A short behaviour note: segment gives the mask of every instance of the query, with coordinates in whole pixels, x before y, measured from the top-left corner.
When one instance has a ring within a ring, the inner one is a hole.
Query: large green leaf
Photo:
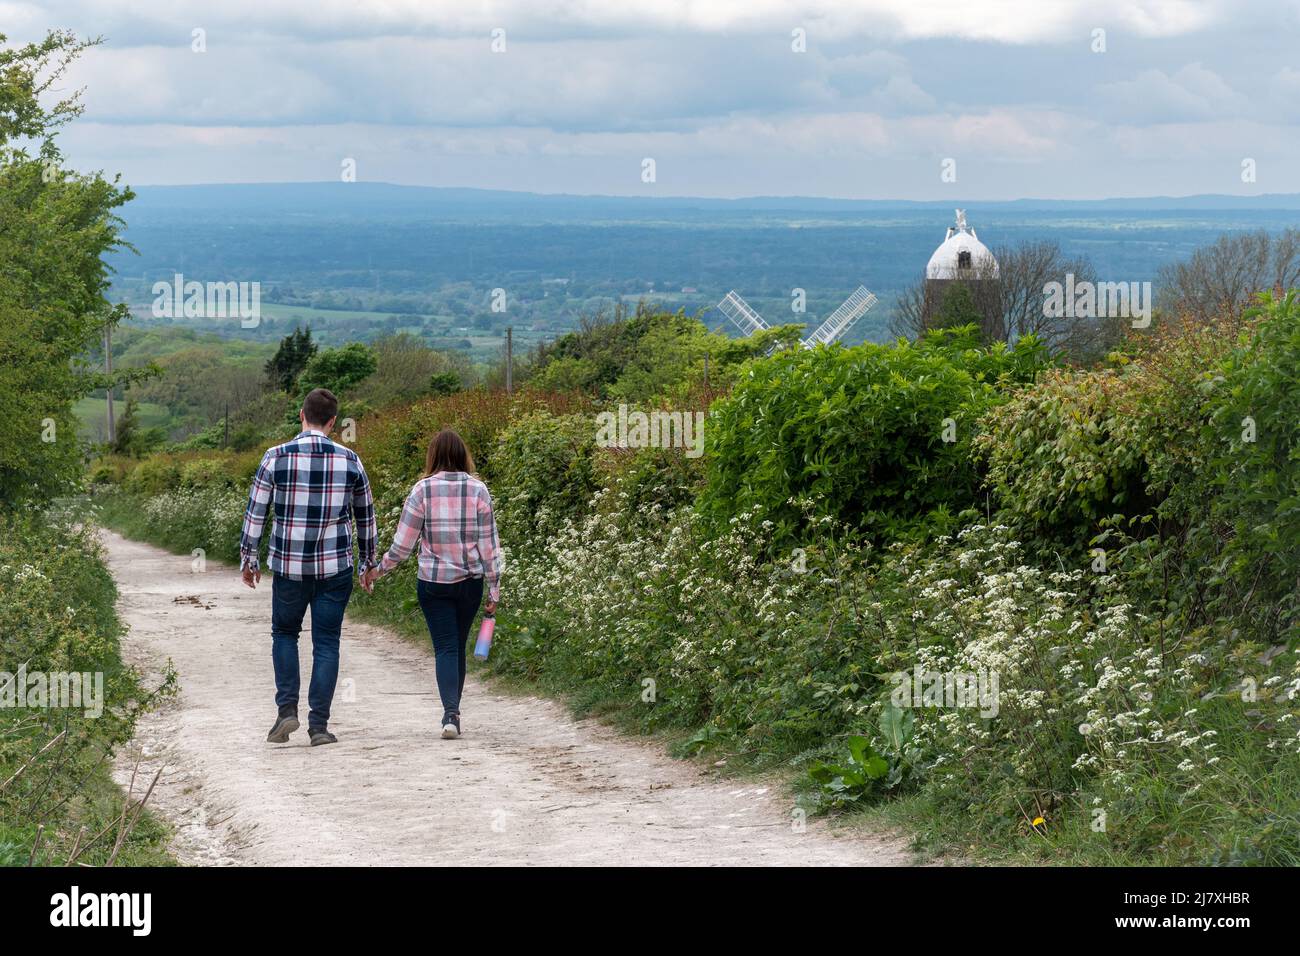
[[[890,702],[882,712],[879,724],[879,728],[884,739],[889,748],[896,753],[901,753],[905,745],[912,735],[914,727],[914,714],[909,710],[905,710]]]

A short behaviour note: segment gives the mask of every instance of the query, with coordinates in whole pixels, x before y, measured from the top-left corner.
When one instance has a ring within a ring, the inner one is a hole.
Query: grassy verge
[[[143,788],[138,786],[131,803],[112,779],[112,753],[131,738],[137,718],[171,689],[170,679],[159,688],[145,688],[136,672],[122,663],[119,645],[121,626],[115,610],[116,589],[91,532],[76,528],[65,516],[0,517],[0,672],[0,680],[11,689],[0,711],[0,865],[65,865],[72,861],[93,865],[173,865],[167,846],[169,828],[146,811],[135,813]],[[35,678],[52,687],[59,675],[91,675],[83,687],[100,680],[100,707],[66,706],[69,702],[34,698]],[[19,697],[17,677],[20,667],[28,681],[27,692]]]

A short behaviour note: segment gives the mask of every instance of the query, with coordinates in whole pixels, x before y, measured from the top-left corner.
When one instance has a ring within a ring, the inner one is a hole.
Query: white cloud
[[[1293,119],[1300,118],[1300,70],[1287,66],[1278,71],[1271,79],[1267,89],[1266,98],[1270,104],[1275,116],[1285,116]]]
[[[1116,112],[1127,117],[1159,122],[1236,117],[1251,110],[1252,106],[1250,99],[1235,91],[1217,74],[1198,63],[1191,63],[1170,75],[1159,69],[1149,69],[1141,72],[1135,79],[1099,85],[1098,92]]]
[[[892,76],[881,89],[872,92],[872,100],[885,112],[922,112],[932,110],[936,104],[935,98],[922,89],[909,76]]]
[[[635,4],[596,0],[498,0],[482,3],[445,0],[225,0],[219,5],[203,0],[62,0],[54,11],[45,3],[46,20],[96,33],[96,23],[117,43],[157,42],[166,35],[188,38],[190,28],[201,25],[215,38],[257,33],[283,37],[432,36],[485,36],[499,26],[519,42],[558,36],[643,36],[647,34],[780,34],[788,37],[791,28],[804,26],[813,40],[830,36],[911,39],[947,37],[1015,43],[1058,42],[1083,34],[1096,25],[1113,26],[1149,38],[1193,33],[1230,16],[1233,7],[1224,0],[874,0],[639,0]],[[19,4],[19,12],[35,4]]]
[[[778,45],[766,50],[692,38],[665,51],[663,40],[617,39],[594,44],[575,41],[540,42],[504,55],[492,55],[477,41],[461,39],[396,38],[317,42],[250,43],[230,48],[211,42],[205,54],[175,47],[95,48],[72,69],[69,82],[86,88],[87,116],[101,122],[181,121],[193,124],[363,122],[488,126],[501,124],[580,128],[676,128],[739,112],[866,107],[887,112],[930,110],[936,101],[911,78],[905,57],[883,51],[833,59],[817,54],[796,55]]]
[[[912,113],[933,110],[937,100],[916,83],[911,74],[910,66],[906,58],[896,53],[884,50],[876,50],[866,53],[824,59],[823,89],[829,102],[841,95],[851,101],[858,98],[873,109],[888,113]]]

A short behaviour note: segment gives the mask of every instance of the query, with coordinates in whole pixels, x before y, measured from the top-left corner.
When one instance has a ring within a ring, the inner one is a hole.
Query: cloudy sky
[[[799,3],[768,0],[211,0],[0,0],[0,30],[12,45],[58,26],[105,39],[76,66],[68,85],[85,86],[86,115],[63,138],[72,165],[121,172],[131,184],[336,180],[346,159],[355,160],[358,179],[414,184],[628,195],[808,195],[863,198],[990,199],[1300,192],[1300,0],[825,0]],[[654,182],[642,181],[646,158],[654,159]],[[1244,160],[1253,160],[1255,182],[1243,182]]]

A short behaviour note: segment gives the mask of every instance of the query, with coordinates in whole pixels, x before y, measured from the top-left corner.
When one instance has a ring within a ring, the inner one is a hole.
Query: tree
[[[1288,229],[1274,236],[1263,230],[1221,236],[1215,243],[1195,251],[1189,260],[1164,266],[1158,276],[1158,298],[1162,311],[1202,324],[1219,321],[1236,322],[1252,304],[1255,293],[1268,291],[1279,297],[1300,283],[1300,230]]]
[[[412,334],[403,332],[378,338],[371,344],[377,363],[376,372],[355,387],[353,397],[377,407],[412,400],[429,393],[433,380],[441,381],[442,395],[459,390],[471,377],[471,367],[464,354],[436,351]]]
[[[126,402],[125,410],[116,424],[115,434],[109,445],[110,450],[116,454],[128,454],[139,426],[138,415],[138,400],[131,396]]]
[[[312,340],[310,328],[304,329],[297,327],[292,333],[282,339],[275,355],[266,363],[265,368],[268,381],[273,387],[285,392],[292,392],[300,376],[317,351],[317,346]]]
[[[96,174],[80,174],[63,169],[55,133],[81,113],[80,90],[46,105],[73,60],[96,40],[81,40],[68,31],[54,31],[38,42],[0,51],[0,264],[0,387],[8,426],[0,430],[0,502],[11,508],[65,494],[81,477],[82,457],[72,405],[90,392],[139,378],[147,372],[135,369],[110,378],[97,372],[84,357],[125,314],[125,306],[113,306],[106,297],[110,274],[102,256],[123,243],[117,209],[134,195],[115,177],[111,182]]]
[[[327,388],[337,396],[342,395],[374,373],[377,368],[376,355],[371,348],[361,343],[353,342],[339,348],[327,349],[314,356],[308,363],[298,380],[298,390],[303,398],[311,391],[317,388]]]
[[[125,410],[117,425],[114,440],[110,445],[110,450],[116,454],[133,457],[143,457],[163,443],[166,438],[164,430],[157,427],[146,429],[141,428],[139,417],[139,401],[133,396],[128,396]]]
[[[434,396],[444,396],[453,394],[461,390],[460,376],[453,372],[441,372],[431,375],[428,385],[428,393]]]

